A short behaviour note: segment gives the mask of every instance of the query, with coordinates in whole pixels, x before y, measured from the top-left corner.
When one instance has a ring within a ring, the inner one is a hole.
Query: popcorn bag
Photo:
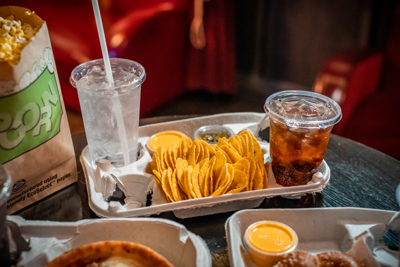
[[[48,30],[45,22],[37,15],[25,8],[10,6],[0,7],[0,72],[0,161],[11,174],[13,181],[12,191],[7,203],[7,213],[11,214],[77,181],[76,161],[72,141],[51,46]]]

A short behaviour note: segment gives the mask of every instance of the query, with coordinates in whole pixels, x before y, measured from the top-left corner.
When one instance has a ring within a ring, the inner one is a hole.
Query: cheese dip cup
[[[147,144],[147,147],[151,155],[152,154],[160,147],[162,147],[167,150],[169,146],[179,144],[180,139],[186,135],[180,132],[176,131],[163,131],[165,132],[160,132],[153,135],[149,140]]]
[[[266,266],[264,267],[272,266],[282,259],[284,255],[293,251],[297,248],[298,242],[298,237],[292,228],[282,223],[274,221],[259,221],[249,226],[245,232],[243,239],[244,246],[249,255],[251,260],[258,266]]]

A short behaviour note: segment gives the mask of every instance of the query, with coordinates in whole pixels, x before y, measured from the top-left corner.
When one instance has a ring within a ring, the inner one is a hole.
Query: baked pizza
[[[118,267],[162,266],[169,267],[173,266],[167,259],[158,253],[146,246],[132,242],[126,241],[113,241],[103,241],[87,244],[64,253],[47,264],[46,267],[111,267],[109,266]]]

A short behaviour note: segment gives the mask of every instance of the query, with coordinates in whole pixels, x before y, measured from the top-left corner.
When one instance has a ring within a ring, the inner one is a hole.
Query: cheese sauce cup
[[[187,136],[183,133],[178,131],[163,131],[165,132],[160,132],[153,135],[149,140],[147,144],[147,148],[151,155],[152,154],[160,147],[162,147],[165,149],[172,145],[177,145],[182,137]]]
[[[243,239],[244,246],[249,255],[251,260],[258,266],[266,266],[264,267],[272,266],[282,259],[284,255],[293,251],[297,248],[298,243],[298,239],[297,235],[293,229],[287,225],[276,221],[259,221],[249,226],[245,232]]]

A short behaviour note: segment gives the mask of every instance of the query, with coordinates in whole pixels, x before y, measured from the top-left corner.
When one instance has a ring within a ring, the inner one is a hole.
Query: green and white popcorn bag
[[[25,15],[26,8],[15,7],[0,7],[0,17],[6,18],[10,15],[14,15],[15,19],[40,28],[33,40],[22,49],[20,62],[16,65],[11,67],[7,62],[0,62],[0,161],[10,173],[13,181],[13,185],[11,194],[7,201],[7,213],[11,214],[69,185],[77,180],[76,160],[72,140],[62,96],[46,23],[36,15]]]

